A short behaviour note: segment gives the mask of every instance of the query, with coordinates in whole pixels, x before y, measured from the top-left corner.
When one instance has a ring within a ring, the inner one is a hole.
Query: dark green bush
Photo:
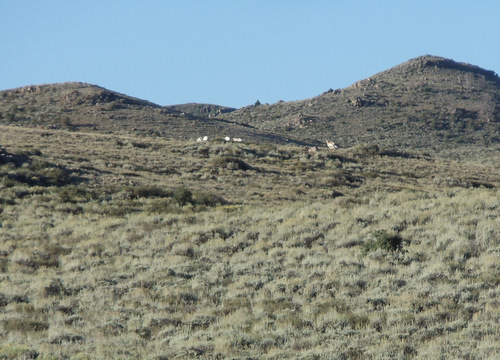
[[[238,158],[230,156],[220,156],[215,158],[211,161],[212,169],[218,169],[241,170],[245,171],[253,169],[249,164]]]
[[[210,193],[204,192],[199,192],[195,193],[195,198],[196,204],[208,206],[212,207],[213,206],[222,205],[228,203],[221,197]]]
[[[16,120],[16,116],[15,113],[7,113],[5,116],[7,123],[11,123],[15,121]]]
[[[81,202],[86,202],[92,199],[96,199],[96,195],[92,192],[84,187],[79,187],[72,185],[68,185],[60,188],[59,195],[62,202],[74,203],[75,204]]]
[[[8,258],[4,257],[0,258],[0,273],[4,273],[7,272],[8,268],[8,264],[9,262]],[[2,303],[1,296],[0,294],[0,306],[2,306],[1,303]]]
[[[0,307],[2,307],[6,306],[9,302],[9,301],[6,295],[2,293],[0,293]]]
[[[48,324],[44,322],[36,321],[28,319],[16,318],[7,319],[4,323],[4,327],[7,332],[14,331],[24,332],[37,331],[43,331],[48,329]]]
[[[358,155],[367,156],[373,156],[378,155],[380,151],[380,147],[376,144],[360,144],[353,147],[353,149],[354,153]]]
[[[365,242],[362,251],[363,255],[366,255],[371,252],[375,251],[379,249],[392,252],[401,250],[402,246],[402,237],[397,234],[390,234],[384,230],[378,230],[372,233],[375,240]]]
[[[189,203],[193,204],[193,195],[191,191],[187,188],[183,186],[176,189],[173,194],[172,200],[181,207],[186,205]]]
[[[182,211],[179,207],[174,204],[169,200],[163,199],[158,199],[154,201],[149,203],[145,210],[151,213],[160,213],[167,214],[165,213],[173,214],[177,214],[182,213]]]

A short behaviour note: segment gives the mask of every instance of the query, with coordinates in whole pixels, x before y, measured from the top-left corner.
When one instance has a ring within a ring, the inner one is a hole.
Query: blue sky
[[[194,102],[240,107],[254,103],[257,99],[264,103],[303,99],[315,96],[331,88],[341,88],[420,55],[429,54],[441,56],[500,72],[500,1],[386,0],[369,1],[283,0],[248,1],[238,0],[97,0],[0,0],[0,32],[2,36],[0,56],[0,90],[34,84],[79,81],[100,85],[109,89],[165,105]]]

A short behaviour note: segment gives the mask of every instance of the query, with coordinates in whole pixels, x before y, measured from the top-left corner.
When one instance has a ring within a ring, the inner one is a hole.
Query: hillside
[[[74,83],[29,86],[0,92],[0,359],[323,359],[500,359],[500,203],[499,78],[491,71],[441,58],[425,55],[341,90],[333,90],[311,99],[234,109],[216,105],[190,103],[164,107],[90,84]],[[342,144],[339,149],[326,149],[324,137]],[[244,142],[225,142],[224,136],[243,137]],[[196,137],[208,135],[211,141],[197,143]]]
[[[121,94],[93,85],[81,83],[70,83],[30,86],[0,92],[0,123],[13,125],[58,128],[106,133],[152,135],[175,139],[193,139],[205,135],[211,138],[240,137],[250,142],[284,144],[323,145],[326,138],[346,147],[361,144],[375,144],[382,148],[401,151],[418,151],[448,157],[481,160],[495,155],[500,148],[500,79],[494,72],[475,66],[439,57],[426,55],[416,58],[343,89],[331,90],[312,98],[298,101],[246,107],[237,109],[216,105],[194,103],[162,106]]]
[[[0,124],[43,128],[48,129],[68,129],[74,131],[88,131],[102,133],[150,135],[176,139],[195,139],[200,136],[219,137],[239,137],[257,142],[288,143],[287,139],[249,126],[222,119],[212,119],[207,115],[233,110],[227,107],[204,104],[188,104],[163,107],[150,102],[125,95],[94,85],[82,83],[63,83],[55,84],[27,86],[22,88],[0,91]]]
[[[316,97],[293,102],[279,102],[271,105],[249,106],[217,117],[252,125],[262,130],[270,131],[285,136],[321,143],[327,138],[346,146],[362,143],[374,143],[392,148],[419,149],[426,151],[453,149],[474,144],[484,147],[498,146],[500,139],[500,78],[493,72],[471,65],[456,62],[448,59],[427,55],[412,60],[358,82],[345,89],[330,90]]]
[[[152,136],[0,126],[0,359],[315,359],[499,359],[500,323],[500,225],[500,170],[497,163],[479,164],[410,153],[384,151],[365,144],[330,151],[322,147],[311,153],[298,146],[215,141],[199,143]]]

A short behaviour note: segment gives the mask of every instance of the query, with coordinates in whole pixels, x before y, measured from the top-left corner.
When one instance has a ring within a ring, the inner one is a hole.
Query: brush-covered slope
[[[53,84],[28,86],[10,90],[0,91],[0,124],[49,128],[60,128],[78,131],[94,131],[106,133],[135,133],[145,135],[154,135],[178,139],[195,139],[200,136],[218,137],[231,136],[261,142],[286,143],[285,138],[227,120],[209,118],[210,114],[223,113],[234,109],[221,106],[204,104],[189,104],[164,107],[150,102],[125,95],[94,85],[75,82]]]
[[[299,146],[216,142],[200,143],[134,135],[101,134],[0,126],[0,359],[344,359],[500,359],[500,287],[500,170],[496,163],[485,165],[428,157],[380,156],[361,146],[330,151],[324,148],[308,154]]]
[[[403,146],[411,148],[454,147],[458,144],[472,144],[491,145],[500,141],[500,78],[493,72],[471,65],[457,62],[444,58],[426,55],[417,58],[358,82],[345,89],[330,90],[317,97],[293,102],[281,102],[270,105],[249,106],[219,117],[249,124],[258,128],[301,139],[322,142],[326,137],[347,146],[363,142],[374,143],[390,147]]]

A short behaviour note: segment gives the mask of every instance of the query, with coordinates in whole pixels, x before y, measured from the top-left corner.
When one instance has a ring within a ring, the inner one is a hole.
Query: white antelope
[[[339,147],[333,142],[328,141],[330,140],[326,140],[326,143],[329,149],[335,149]]]
[[[242,139],[240,138],[233,138],[233,142],[242,142]]]
[[[224,139],[226,142],[231,140],[232,139],[228,136],[227,135]]]

